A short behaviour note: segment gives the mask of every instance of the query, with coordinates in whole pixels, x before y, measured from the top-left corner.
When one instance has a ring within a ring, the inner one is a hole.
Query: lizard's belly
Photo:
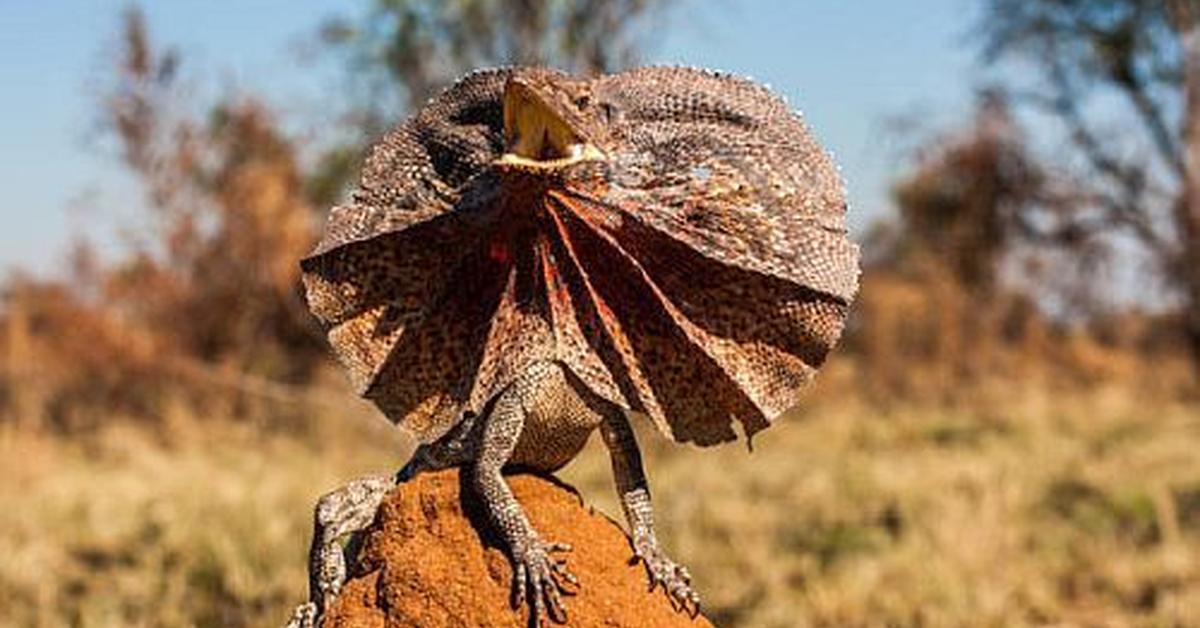
[[[523,429],[508,464],[543,471],[552,471],[563,467],[582,450],[590,436],[602,422],[602,416],[586,404],[567,381],[561,368],[555,368],[555,373],[543,380],[526,405],[526,414]]]

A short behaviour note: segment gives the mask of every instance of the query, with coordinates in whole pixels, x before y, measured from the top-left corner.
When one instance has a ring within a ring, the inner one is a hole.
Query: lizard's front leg
[[[566,622],[566,608],[560,596],[572,593],[563,583],[578,584],[578,580],[567,568],[564,559],[551,556],[557,552],[570,552],[570,545],[544,542],[534,529],[501,474],[501,470],[511,457],[523,428],[525,419],[524,397],[525,383],[518,380],[496,399],[480,434],[478,457],[471,471],[472,485],[479,496],[492,523],[507,543],[514,567],[513,606],[517,609],[528,600],[531,607],[530,624],[541,627],[547,617],[559,623]]]
[[[651,583],[651,590],[661,583],[675,607],[689,611],[694,617],[699,611],[700,598],[691,586],[691,577],[687,569],[671,560],[659,546],[654,532],[653,513],[649,490],[634,432],[623,411],[614,407],[606,412],[601,428],[603,439],[610,453],[614,475],[620,499],[629,527],[635,554],[646,566]]]

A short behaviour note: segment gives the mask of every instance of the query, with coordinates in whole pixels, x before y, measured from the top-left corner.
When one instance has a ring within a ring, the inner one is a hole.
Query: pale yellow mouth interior
[[[504,108],[505,135],[508,146],[507,152],[497,161],[501,164],[514,165],[530,168],[558,168],[582,161],[604,157],[602,152],[578,134],[565,122],[524,88],[517,86],[506,90]]]

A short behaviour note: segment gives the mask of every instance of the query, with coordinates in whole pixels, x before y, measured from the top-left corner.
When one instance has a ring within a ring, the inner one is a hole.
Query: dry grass
[[[751,457],[738,445],[707,452],[669,446],[650,433],[643,434],[664,540],[693,571],[712,618],[721,626],[1019,626],[1023,625],[1200,626],[1200,409],[1175,402],[1150,402],[1125,389],[1054,395],[1036,389],[998,391],[982,410],[910,408],[882,412],[824,396],[805,414],[761,435]],[[130,428],[114,427],[79,445],[13,431],[0,435],[0,500],[0,626],[277,626],[303,594],[309,508],[317,493],[355,475],[391,468],[402,458],[402,444],[376,423],[330,419],[330,424],[358,426],[316,447],[311,436],[268,434],[227,425],[200,429],[184,420],[157,438]],[[605,453],[596,441],[564,474],[598,507],[616,513]]]
[[[301,438],[227,424],[200,428],[194,423],[176,424],[163,438],[122,422],[78,444],[11,431],[0,433],[0,501],[0,556],[0,626],[268,626],[283,623],[287,610],[305,594],[305,559],[311,526],[311,504],[319,493],[352,476],[385,469],[404,456],[403,445],[390,431],[361,432],[318,448]]]

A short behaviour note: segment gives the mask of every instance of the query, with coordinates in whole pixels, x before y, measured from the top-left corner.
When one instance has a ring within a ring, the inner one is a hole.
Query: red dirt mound
[[[477,627],[527,628],[528,607],[515,611],[509,606],[512,571],[499,539],[489,528],[479,507],[460,498],[460,476],[456,470],[421,475],[390,493],[368,533],[345,588],[324,617],[323,628]],[[628,539],[614,522],[584,506],[574,490],[550,480],[528,475],[508,477],[512,490],[545,540],[569,543],[575,550],[566,555],[569,567],[582,583],[577,595],[567,598],[569,627],[664,627],[713,628],[708,621],[674,611],[661,587],[649,594],[646,571],[641,564],[631,564],[632,552]]]

